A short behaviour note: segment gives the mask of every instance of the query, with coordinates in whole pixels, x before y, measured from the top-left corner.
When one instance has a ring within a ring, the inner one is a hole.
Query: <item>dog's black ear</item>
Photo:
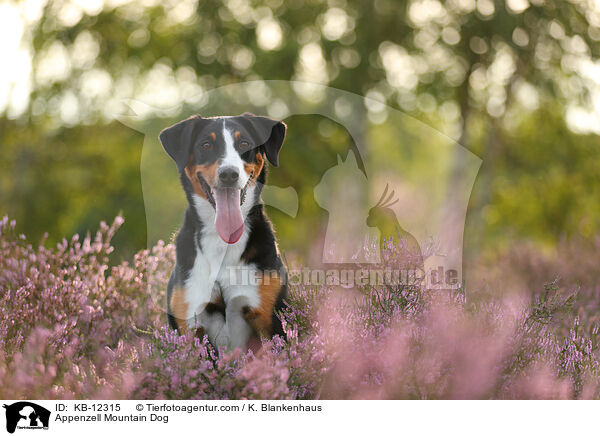
[[[241,115],[249,120],[256,131],[261,142],[264,148],[267,159],[275,166],[278,167],[278,156],[284,142],[287,126],[281,121],[262,116],[258,116],[251,113],[245,113]]]
[[[159,135],[160,142],[165,150],[175,162],[180,173],[184,170],[189,158],[194,132],[203,118],[196,115],[177,123],[161,131]]]

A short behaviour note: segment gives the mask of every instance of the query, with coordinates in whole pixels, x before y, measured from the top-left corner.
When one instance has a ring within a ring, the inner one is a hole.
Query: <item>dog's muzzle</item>
[[[205,179],[199,171],[197,175],[199,181],[209,203],[216,209],[216,204],[213,190]],[[245,201],[248,187],[254,178],[254,174],[255,173],[251,172],[245,185],[241,190],[240,197],[240,207]]]

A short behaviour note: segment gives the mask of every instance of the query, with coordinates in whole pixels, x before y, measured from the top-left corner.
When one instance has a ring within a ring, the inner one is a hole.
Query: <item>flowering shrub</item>
[[[280,314],[288,340],[277,337],[263,342],[263,348],[255,355],[238,351],[227,354],[192,334],[182,335],[167,328],[163,310],[164,292],[174,260],[174,247],[161,243],[136,255],[132,261],[109,269],[110,241],[123,220],[119,216],[110,227],[103,223],[94,238],[64,240],[54,249],[45,248],[43,242],[36,248],[15,232],[15,223],[5,218],[0,221],[0,396],[6,398],[50,399],[67,398],[201,399],[424,398],[598,398],[598,329],[590,307],[596,298],[595,287],[572,296],[552,283],[538,294],[465,298],[464,294],[428,293],[406,287],[366,286],[350,290],[326,286],[292,285],[286,309]]]

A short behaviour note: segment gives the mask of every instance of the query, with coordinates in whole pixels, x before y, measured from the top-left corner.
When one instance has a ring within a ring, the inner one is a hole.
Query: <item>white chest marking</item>
[[[205,225],[201,231],[200,240],[200,246],[195,240],[196,257],[188,278],[185,283],[186,293],[186,301],[188,305],[187,319],[191,326],[213,296],[213,292],[219,292],[215,285],[221,290],[223,298],[226,304],[234,297],[242,295],[248,297],[250,307],[257,307],[260,303],[260,298],[254,278],[256,274],[256,267],[245,263],[241,258],[248,241],[250,229],[247,222],[243,234],[238,242],[234,244],[226,244],[218,234],[214,225],[215,210],[205,199],[194,194],[193,196],[195,209]],[[242,207],[242,212],[245,220],[252,206],[251,202],[254,186],[248,188],[247,200]],[[247,276],[240,278],[240,273]]]

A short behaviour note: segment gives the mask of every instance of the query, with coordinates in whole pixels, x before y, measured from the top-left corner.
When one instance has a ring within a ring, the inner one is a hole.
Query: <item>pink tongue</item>
[[[215,189],[216,213],[215,222],[217,231],[223,240],[229,244],[235,244],[240,238],[244,229],[244,224],[240,204],[240,189],[228,188],[223,188],[219,189]]]

